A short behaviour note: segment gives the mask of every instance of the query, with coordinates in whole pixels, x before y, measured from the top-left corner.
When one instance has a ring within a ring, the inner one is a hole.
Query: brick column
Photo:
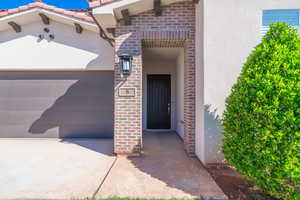
[[[185,42],[185,59],[184,64],[185,62],[184,71],[184,123],[185,121],[184,128],[184,144],[186,152],[193,157],[195,154],[195,100],[195,74],[195,43],[193,35],[192,37]],[[191,32],[190,32],[190,34],[195,34]]]
[[[129,28],[122,27],[124,28],[117,28],[116,31],[115,54],[115,79],[114,90],[115,94],[114,111],[114,150],[116,154],[137,155],[141,152],[142,138],[142,49],[139,34]],[[133,62],[132,71],[129,76],[122,76],[119,60],[119,56],[123,53],[128,53],[133,55]],[[119,90],[128,88],[136,90],[134,96],[119,96]]]
[[[153,10],[148,11],[131,17],[131,25],[126,27],[121,20],[116,29],[115,53],[116,51],[115,66],[115,118],[114,122],[115,148],[115,152],[119,154],[136,154],[140,152],[142,144],[142,44],[145,48],[162,47],[166,47],[170,48],[175,47],[185,47],[184,84],[184,119],[185,123],[184,132],[184,143],[185,149],[189,155],[194,155],[195,151],[195,7],[194,3],[190,1],[178,2],[170,5],[163,8],[162,16],[156,16]],[[118,56],[123,53],[129,53],[133,55],[133,65],[132,74],[128,77],[123,77],[120,69]],[[117,94],[121,88],[135,88],[135,97],[121,97]]]

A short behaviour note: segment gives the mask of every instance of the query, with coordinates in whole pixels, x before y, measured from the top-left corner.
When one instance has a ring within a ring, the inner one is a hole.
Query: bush
[[[228,162],[236,167],[235,168],[255,183],[258,186],[270,194],[288,200],[300,200],[300,41],[297,30],[284,23],[275,23],[270,26],[270,30],[263,39],[261,44],[257,46],[248,58],[244,66],[236,84],[232,87],[232,92],[226,100],[226,108],[222,121],[224,129],[224,140],[223,151]]]

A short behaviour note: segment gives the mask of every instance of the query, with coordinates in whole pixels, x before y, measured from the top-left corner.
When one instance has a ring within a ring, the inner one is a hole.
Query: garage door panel
[[[9,98],[0,98],[0,112],[3,111],[14,111],[39,110],[44,110],[50,107],[56,99],[54,98],[11,98],[8,94]],[[2,93],[1,96],[3,96]]]
[[[98,96],[89,96],[89,98],[85,97],[76,97],[60,99],[54,98],[9,98],[9,100],[4,98],[0,98],[0,112],[5,110],[12,111],[27,111],[25,110],[33,111],[31,110],[45,111],[49,109],[54,109],[66,111],[71,110],[83,111],[86,110],[99,110],[101,111],[107,109],[111,110],[112,105],[113,106],[112,97],[107,97],[103,98]],[[107,102],[105,107],[101,104],[98,103],[103,101]]]
[[[33,125],[37,123],[44,124],[52,124],[56,125],[65,124],[90,124],[101,123],[101,121],[107,121],[111,115],[111,110],[107,109],[106,110],[87,110],[77,111],[49,110],[43,113],[39,111],[2,111],[0,118],[0,125],[13,124],[24,124]],[[113,120],[111,116],[110,120]]]
[[[107,97],[106,93],[98,93],[102,89],[93,85],[86,84],[82,81],[76,81],[74,84],[72,80],[71,83],[68,81],[63,84],[54,84],[50,85],[41,81],[39,83],[31,84],[27,84],[26,81],[22,81],[22,83],[18,84],[10,84],[6,82],[0,82],[0,86],[1,84],[0,90],[1,94],[6,94],[13,98],[33,98],[31,97],[40,98],[50,98],[63,96],[71,98],[78,97],[82,98],[87,96],[91,96],[101,98],[105,98]],[[109,84],[113,83],[111,81],[105,82],[107,81],[99,81],[93,83],[99,85],[105,83]],[[14,80],[8,80],[9,82]]]
[[[113,72],[0,72],[0,124],[3,128],[0,132],[0,137],[98,137],[112,137],[113,131]]]
[[[111,129],[109,128],[104,124],[96,125],[98,124],[90,125],[78,125],[80,124],[69,125],[65,124],[59,127],[55,126],[54,127],[48,124],[47,125],[41,124],[38,125],[40,126],[37,126],[28,133],[28,137],[39,137],[37,136],[44,137],[48,137],[52,135],[55,135],[55,137],[64,138],[111,138]],[[101,136],[99,133],[99,129],[103,130],[102,131]],[[47,132],[44,131],[46,126],[48,130]],[[84,136],[81,134],[84,133]]]
[[[21,88],[17,88],[21,86],[15,85],[17,86],[11,86],[5,89],[7,90],[6,92],[4,88],[0,88],[1,95],[6,93],[6,94],[10,95],[11,98],[32,98],[33,96],[36,98],[47,98],[60,97],[62,96],[71,98],[75,97],[82,98],[88,96],[101,98],[101,97],[105,99],[106,95],[105,93],[101,94],[99,93],[99,89],[101,92],[101,88],[97,88],[93,89],[93,88],[84,87],[72,88],[73,87],[78,87],[76,86],[56,85],[52,88],[47,87],[43,87],[42,85],[31,87],[30,85],[26,85]],[[44,91],[46,90],[47,92]]]
[[[86,137],[89,138],[111,138],[111,131],[108,127],[107,129],[108,126],[104,124],[101,124],[97,125],[90,125],[86,126],[82,125],[68,125],[60,127],[59,133],[61,138],[71,138],[69,137],[76,138],[82,138],[82,132],[84,132]],[[100,135],[99,137],[98,131],[100,128],[102,131],[101,137]]]
[[[48,80],[50,81],[44,80],[33,81],[29,80],[0,80],[0,91],[3,92],[7,92],[14,97],[24,96],[29,96],[29,98],[33,94],[37,95],[37,97],[41,96],[50,96],[54,94],[63,94],[66,90],[68,88],[77,81],[75,80],[70,80],[62,82],[59,85],[59,80],[56,81],[56,83],[53,83],[53,80]],[[44,92],[45,87],[47,89],[47,93]]]
[[[34,133],[30,133],[28,127],[28,125],[21,124],[16,124],[12,125],[8,124],[1,128],[1,133],[0,133],[2,138],[58,138],[60,137],[59,132],[59,127],[55,127],[49,128],[46,132],[42,134]]]
[[[25,126],[19,125],[17,126],[8,126],[4,128],[6,129],[1,130],[1,134],[3,138],[85,138],[81,135],[84,131],[86,139],[87,138],[111,138],[111,134],[110,132],[111,130],[106,128],[107,126],[76,126],[72,126],[54,127],[48,130],[47,132],[43,133],[30,133],[28,132],[24,134],[24,132],[19,132],[19,130],[24,129],[27,127]],[[103,128],[103,132],[100,136],[98,131],[96,131]]]

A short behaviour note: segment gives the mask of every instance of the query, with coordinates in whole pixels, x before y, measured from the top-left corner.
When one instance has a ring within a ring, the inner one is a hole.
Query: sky
[[[86,0],[43,0],[41,1],[47,4],[52,5],[53,5],[57,7],[69,9],[81,9],[88,8],[88,5]],[[0,0],[0,9],[5,9],[14,8],[36,1],[34,0]]]

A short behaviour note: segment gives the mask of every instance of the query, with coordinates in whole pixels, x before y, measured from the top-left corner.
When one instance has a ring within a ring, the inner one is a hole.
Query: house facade
[[[141,155],[143,148],[143,131],[174,131],[182,138],[186,152],[192,156],[196,156],[205,164],[223,162],[223,156],[221,152],[222,134],[220,119],[225,107],[225,99],[238,76],[244,62],[254,47],[258,44],[272,22],[283,21],[299,28],[299,14],[300,2],[296,0],[255,0],[247,2],[240,0],[229,0],[222,2],[215,0],[98,0],[90,2],[91,10],[65,10],[48,5],[38,1],[25,6],[0,12],[0,51],[1,55],[0,68],[0,110],[1,138],[114,138],[114,152],[118,154]]]

